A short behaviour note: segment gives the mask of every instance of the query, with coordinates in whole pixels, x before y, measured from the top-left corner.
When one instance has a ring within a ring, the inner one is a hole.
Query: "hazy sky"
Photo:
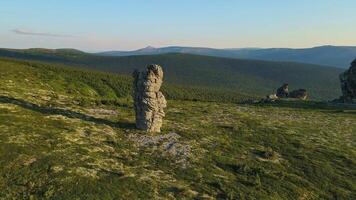
[[[74,48],[93,51],[106,50],[130,50],[150,45],[158,47],[174,45],[185,46],[199,46],[219,48],[262,47],[308,47],[320,45],[356,45],[356,0],[7,0],[3,0],[0,7],[0,47],[15,48],[43,47],[48,48]]]

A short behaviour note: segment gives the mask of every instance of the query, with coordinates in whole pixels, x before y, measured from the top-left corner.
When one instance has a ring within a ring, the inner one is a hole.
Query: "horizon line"
[[[78,48],[70,47],[47,48],[43,47],[38,47],[20,48],[4,47],[0,47],[0,49],[17,50],[26,50],[35,49],[54,50],[69,49],[76,50],[88,53],[92,53],[111,52],[129,52],[141,50],[150,48],[153,49],[174,48],[174,47],[181,48],[200,48],[204,49],[223,50],[232,50],[253,49],[294,49],[296,50],[301,49],[299,50],[308,49],[322,47],[356,47],[356,45],[338,45],[324,44],[326,45],[321,45],[306,47],[294,47],[296,48],[290,47],[246,47],[226,48],[216,48],[212,47],[196,46],[185,46],[173,45],[154,47],[156,46],[149,45],[145,47],[128,50],[121,50],[117,49],[111,50],[86,50]]]

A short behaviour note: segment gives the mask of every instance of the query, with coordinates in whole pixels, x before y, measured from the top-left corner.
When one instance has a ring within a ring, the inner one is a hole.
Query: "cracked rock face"
[[[342,92],[343,96],[340,98],[345,102],[356,102],[356,59],[351,63],[351,67],[346,71],[340,75],[341,87]]]
[[[139,129],[144,130],[148,132],[160,132],[164,115],[165,117],[164,109],[166,106],[166,100],[163,94],[159,91],[163,81],[163,72],[162,68],[158,65],[154,64],[147,66],[146,70],[140,72],[135,70],[133,74],[134,80],[133,86],[134,92],[133,96],[134,102],[134,107],[136,115],[136,127]]]

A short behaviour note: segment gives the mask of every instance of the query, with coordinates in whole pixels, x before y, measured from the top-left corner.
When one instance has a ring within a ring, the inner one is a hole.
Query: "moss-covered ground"
[[[151,137],[175,133],[181,136],[173,142],[178,153],[164,146],[163,142],[141,145],[139,140],[132,140],[146,134],[134,129],[134,115],[129,97],[121,96],[113,90],[112,95],[102,95],[96,87],[78,79],[68,79],[64,74],[61,79],[55,74],[45,73],[22,63],[1,60],[0,67],[0,199],[272,199],[354,199],[356,194],[356,111],[352,108],[328,105],[314,102],[290,102],[266,104],[243,104],[193,101],[169,100],[162,132]],[[113,104],[102,103],[104,98],[116,100]],[[179,154],[184,150],[185,154]]]

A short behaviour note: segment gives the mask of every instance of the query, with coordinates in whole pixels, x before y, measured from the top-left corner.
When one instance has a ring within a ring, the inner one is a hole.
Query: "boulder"
[[[266,100],[273,101],[278,100],[278,96],[275,94],[271,94],[266,96]]]
[[[346,71],[340,75],[341,86],[342,94],[341,100],[344,102],[351,103],[356,102],[356,59],[351,63],[351,67]]]
[[[299,90],[295,90],[289,93],[289,98],[295,98],[297,99],[306,100],[308,96],[307,90],[303,89],[297,89]]]
[[[279,88],[277,90],[276,96],[279,98],[288,98],[289,94],[288,89],[288,84],[284,83],[286,84],[284,84]]]
[[[164,96],[160,90],[163,80],[163,69],[158,65],[152,64],[147,66],[146,70],[142,71],[135,70],[133,74],[134,81],[133,84],[133,94],[134,106],[136,117],[136,128],[149,132],[160,132],[164,115],[165,117],[164,109],[166,106],[166,100]]]

